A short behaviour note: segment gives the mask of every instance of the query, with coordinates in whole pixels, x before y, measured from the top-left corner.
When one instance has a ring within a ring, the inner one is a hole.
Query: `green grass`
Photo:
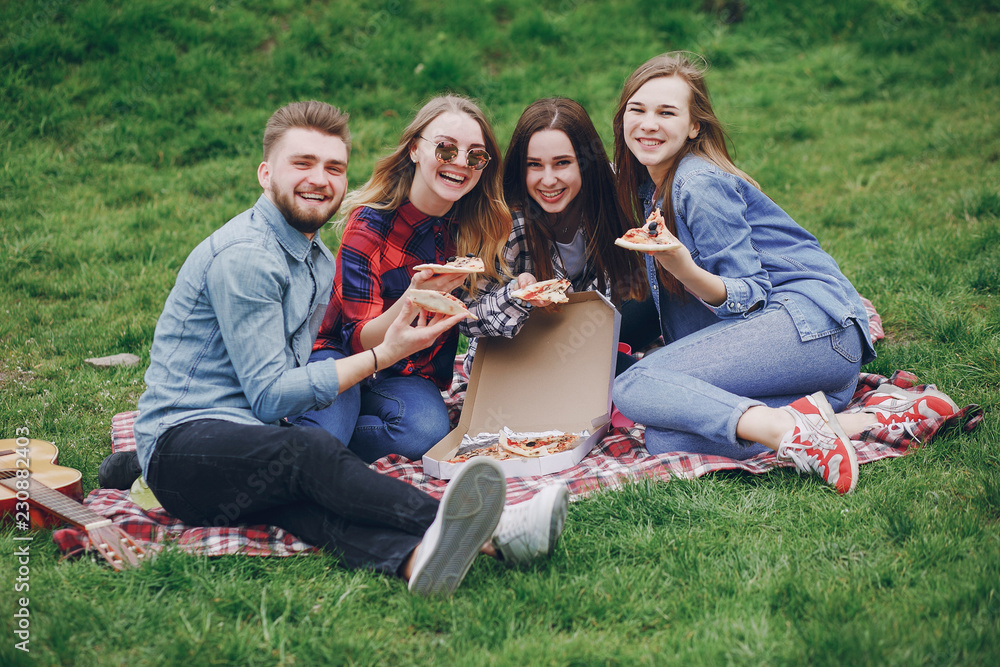
[[[402,581],[340,569],[329,555],[289,559],[201,558],[170,552],[143,570],[118,574],[88,560],[61,562],[46,532],[31,543],[31,655],[16,652],[10,620],[0,641],[3,664],[663,664],[997,664],[1000,660],[1000,432],[994,414],[1000,403],[1000,5],[994,0],[896,0],[802,3],[780,0],[746,2],[742,21],[727,24],[723,1],[690,3],[497,0],[482,3],[226,1],[49,2],[0,4],[0,330],[0,438],[23,428],[60,446],[62,463],[82,470],[88,490],[109,447],[110,417],[136,406],[145,367],[99,371],[82,363],[88,357],[133,351],[146,361],[156,320],[183,259],[200,240],[256,199],[261,128],[272,110],[294,99],[319,98],[350,111],[355,144],[349,176],[358,186],[425,98],[448,89],[480,98],[504,146],[523,107],[538,97],[560,94],[582,101],[610,146],[610,119],[623,78],[647,57],[671,48],[693,49],[710,57],[713,97],[735,143],[737,159],[774,199],[817,236],[883,316],[887,335],[869,372],[911,371],[966,404],[982,404],[987,418],[972,434],[948,433],[908,457],[864,465],[856,494],[845,499],[786,470],[759,477],[721,473],[690,482],[645,483],[605,492],[574,505],[554,559],[520,571],[480,558],[453,599],[427,600],[409,596]],[[0,531],[1,615],[12,619],[15,532]]]

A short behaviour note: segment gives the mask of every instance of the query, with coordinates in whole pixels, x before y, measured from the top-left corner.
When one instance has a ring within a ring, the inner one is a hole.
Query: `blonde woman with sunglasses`
[[[448,413],[440,392],[450,386],[459,338],[458,328],[447,330],[429,348],[384,368],[378,361],[379,347],[388,328],[402,308],[408,289],[434,289],[470,300],[475,293],[475,276],[434,274],[429,270],[415,272],[413,267],[426,263],[445,263],[449,257],[472,254],[485,260],[487,281],[509,277],[502,252],[511,228],[510,214],[503,200],[499,148],[489,123],[477,105],[463,97],[449,95],[435,98],[425,104],[402,134],[396,150],[378,162],[368,182],[345,198],[346,221],[336,263],[334,288],[310,361],[370,351],[376,358],[377,373],[361,385],[359,417],[352,428],[347,401],[291,419],[294,423],[323,428],[342,440],[367,463],[392,453],[416,460],[450,431]]]

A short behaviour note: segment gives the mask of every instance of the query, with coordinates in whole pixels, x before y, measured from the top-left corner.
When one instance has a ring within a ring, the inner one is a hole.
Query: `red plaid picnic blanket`
[[[566,483],[573,498],[645,478],[668,480],[673,477],[693,478],[720,470],[741,470],[753,474],[761,474],[776,468],[792,466],[791,462],[778,460],[773,452],[742,461],[715,456],[680,454],[649,455],[645,450],[642,427],[626,429],[612,429],[593,451],[577,465],[553,475],[508,479],[507,484],[507,503],[515,504],[528,499],[544,486],[558,480]],[[184,525],[161,509],[145,511],[130,501],[126,491],[98,489],[91,492],[84,503],[91,509],[109,518],[135,539],[159,545],[171,543],[184,550],[207,555],[231,554],[289,556],[313,549],[279,528],[265,526],[197,527]],[[950,417],[925,420],[901,426],[879,427],[864,431],[855,442],[859,464],[903,455],[947,430],[958,429],[969,433],[983,420],[982,408],[969,404]],[[447,482],[425,474],[420,463],[391,454],[371,465],[378,472],[401,479],[439,499]],[[858,403],[885,382],[919,393],[924,387],[910,372],[898,371],[889,378],[879,375],[862,373],[851,405]],[[125,451],[135,446],[132,428],[136,412],[117,414],[112,421],[112,450]],[[56,530],[53,536],[60,550],[69,555],[81,553],[91,547],[84,531],[73,528]],[[450,397],[453,406],[459,404],[464,390]]]
[[[578,464],[557,474],[507,480],[507,503],[514,504],[527,500],[543,487],[558,480],[566,483],[574,499],[605,489],[642,479],[694,478],[718,470],[741,470],[753,474],[761,474],[776,468],[793,466],[791,462],[778,460],[773,452],[742,461],[719,457],[675,453],[652,456],[645,451],[642,427],[614,429]],[[109,518],[135,539],[159,545],[171,543],[184,550],[205,555],[233,554],[287,556],[308,552],[314,549],[279,528],[263,526],[197,527],[184,525],[161,509],[145,511],[130,501],[126,491],[98,489],[91,492],[84,502],[89,508]],[[860,465],[884,458],[904,456],[911,448],[926,444],[945,430],[960,429],[966,432],[973,430],[983,418],[982,408],[970,404],[949,417],[926,420],[901,426],[873,428],[861,434],[855,442]],[[437,498],[441,497],[447,482],[424,474],[421,462],[390,455],[371,464],[376,471],[405,481]],[[859,403],[880,385],[887,382],[917,393],[925,387],[910,372],[898,371],[890,379],[880,375],[862,373],[851,406]],[[112,451],[126,451],[135,448],[133,428],[136,411],[117,414],[112,420]],[[53,536],[60,550],[69,555],[82,553],[90,547],[86,534],[77,528],[56,530]],[[456,376],[452,389],[445,398],[456,424],[465,392],[465,379],[461,374],[463,358],[456,359]],[[876,313],[873,319],[881,337],[881,325]]]

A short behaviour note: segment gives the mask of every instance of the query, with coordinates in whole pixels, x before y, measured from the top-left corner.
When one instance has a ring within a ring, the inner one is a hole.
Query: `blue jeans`
[[[645,426],[646,448],[652,454],[683,452],[718,455],[741,460],[769,450],[762,445],[736,439],[736,425],[743,413],[754,405],[782,406],[815,392],[823,390],[835,411],[843,410],[853,395],[858,378],[863,347],[862,333],[855,324],[816,340],[801,341],[789,314],[777,303],[747,317],[719,322],[678,340],[645,357],[615,380],[613,401],[623,415]]]
[[[660,324],[656,307],[652,297],[648,297],[643,301],[625,300],[620,307],[621,323],[619,341],[628,344],[634,353],[646,348],[661,336]],[[635,357],[618,351],[616,366],[616,377],[636,363]]]
[[[166,431],[157,441],[148,466],[147,483],[166,511],[190,525],[223,526],[239,524],[279,526],[304,541],[336,553],[346,567],[370,569],[396,575],[435,518],[439,501],[401,480],[376,473],[324,430],[294,426],[247,425],[215,419],[204,419],[181,424]]]
[[[448,412],[440,391],[432,381],[418,376],[378,376],[362,384],[361,407],[355,430],[348,447],[368,463],[390,454],[397,454],[415,461],[420,460],[425,452],[448,434],[450,427]]]
[[[342,443],[349,442],[355,429],[360,407],[360,385],[355,385],[339,393],[336,400],[326,408],[307,412],[301,415],[287,417],[287,421],[297,425],[324,429]],[[346,355],[338,351],[330,349],[322,349],[311,353],[308,363],[330,358],[343,359]]]
[[[440,391],[433,382],[418,376],[403,376],[381,373],[340,394],[335,402],[323,410],[312,411],[289,419],[293,424],[322,428],[342,442],[348,443],[348,448],[368,463],[390,454],[398,454],[412,460],[418,460],[450,431],[450,419]],[[330,357],[343,358],[344,354],[331,350],[322,350],[311,353],[309,363]]]

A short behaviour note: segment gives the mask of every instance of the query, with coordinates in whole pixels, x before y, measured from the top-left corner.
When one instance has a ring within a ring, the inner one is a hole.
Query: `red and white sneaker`
[[[853,444],[837,420],[833,410],[822,391],[797,400],[790,405],[782,408],[793,416],[796,425],[782,439],[777,452],[779,458],[792,461],[799,472],[816,473],[827,483],[834,487],[841,495],[854,491],[858,475],[858,462]]]
[[[861,403],[848,411],[852,413],[861,412],[871,413],[882,425],[888,425],[920,421],[933,418],[950,416],[959,410],[958,406],[945,394],[935,389],[927,388],[918,393],[910,392],[891,384],[881,386]]]

